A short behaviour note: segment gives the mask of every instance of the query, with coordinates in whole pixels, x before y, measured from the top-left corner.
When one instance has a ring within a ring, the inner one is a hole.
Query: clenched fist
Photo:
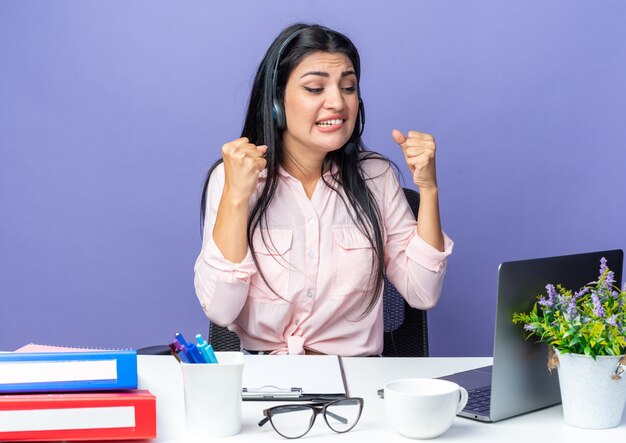
[[[224,162],[225,178],[224,192],[233,198],[240,199],[247,201],[255,191],[260,172],[266,167],[267,163],[264,157],[268,147],[264,145],[257,146],[249,142],[249,138],[243,137],[227,143],[222,146],[222,157]]]
[[[398,130],[394,129],[392,132],[392,136],[395,142],[402,148],[406,162],[413,176],[413,180],[420,190],[432,188],[437,189],[435,157],[436,149],[435,139],[432,135],[416,131],[408,131],[408,137]]]

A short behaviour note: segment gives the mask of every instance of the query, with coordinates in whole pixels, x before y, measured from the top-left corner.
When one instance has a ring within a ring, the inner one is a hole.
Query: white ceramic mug
[[[187,438],[191,440],[205,440],[211,437],[223,437],[237,434],[241,431],[242,421],[242,378],[244,361],[242,352],[216,352],[218,364],[195,364],[181,363],[185,401],[185,411]]]
[[[392,381],[386,384],[384,388],[384,397],[385,407],[389,421],[394,429],[406,437],[423,439],[437,437],[448,430],[457,414],[465,407],[468,399],[467,391],[455,383],[444,380],[424,378],[412,378]]]

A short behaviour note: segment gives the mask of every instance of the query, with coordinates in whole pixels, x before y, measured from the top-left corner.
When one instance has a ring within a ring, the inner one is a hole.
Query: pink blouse
[[[258,230],[253,238],[257,259],[269,284],[281,297],[274,294],[262,280],[249,252],[241,264],[226,260],[212,239],[212,233],[224,183],[224,171],[222,163],[214,170],[209,183],[203,245],[195,265],[195,290],[202,307],[209,320],[227,327],[239,335],[243,347],[250,350],[268,350],[277,353],[302,354],[307,350],[328,354],[359,356],[380,354],[383,347],[383,324],[382,295],[373,311],[363,318],[359,318],[368,303],[362,297],[372,270],[372,249],[367,239],[356,227],[339,195],[319,181],[310,200],[306,195],[302,184],[281,168],[276,193],[267,213],[268,230],[264,243]],[[374,159],[363,162],[368,184],[378,202],[383,222],[384,263],[388,278],[412,307],[428,309],[436,304],[440,296],[446,267],[446,257],[452,252],[453,242],[444,234],[444,253],[435,249],[417,235],[415,220],[394,172],[385,160]],[[259,193],[265,179],[263,172],[256,191]],[[328,172],[324,178],[333,180]]]

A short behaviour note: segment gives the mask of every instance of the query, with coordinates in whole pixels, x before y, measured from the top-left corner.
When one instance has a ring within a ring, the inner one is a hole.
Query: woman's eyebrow
[[[300,79],[310,75],[320,76],[326,78],[330,77],[330,76],[328,72],[320,71],[309,71],[311,72],[307,72],[300,77]],[[346,71],[342,72],[341,77],[343,78],[352,75],[356,75],[356,73],[352,70],[348,70],[350,71]]]

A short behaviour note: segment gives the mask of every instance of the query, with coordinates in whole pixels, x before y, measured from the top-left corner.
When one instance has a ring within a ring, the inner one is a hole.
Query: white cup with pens
[[[174,355],[180,360],[183,380],[185,408],[186,432],[188,440],[197,440],[215,437],[223,437],[235,435],[241,431],[242,415],[242,378],[244,361],[242,352],[213,352],[212,348],[204,341],[200,335],[196,336],[197,344],[186,342],[182,336],[177,333],[175,342],[170,347],[176,348],[175,343],[179,344],[182,350],[173,351]],[[198,352],[193,351],[194,347]]]

